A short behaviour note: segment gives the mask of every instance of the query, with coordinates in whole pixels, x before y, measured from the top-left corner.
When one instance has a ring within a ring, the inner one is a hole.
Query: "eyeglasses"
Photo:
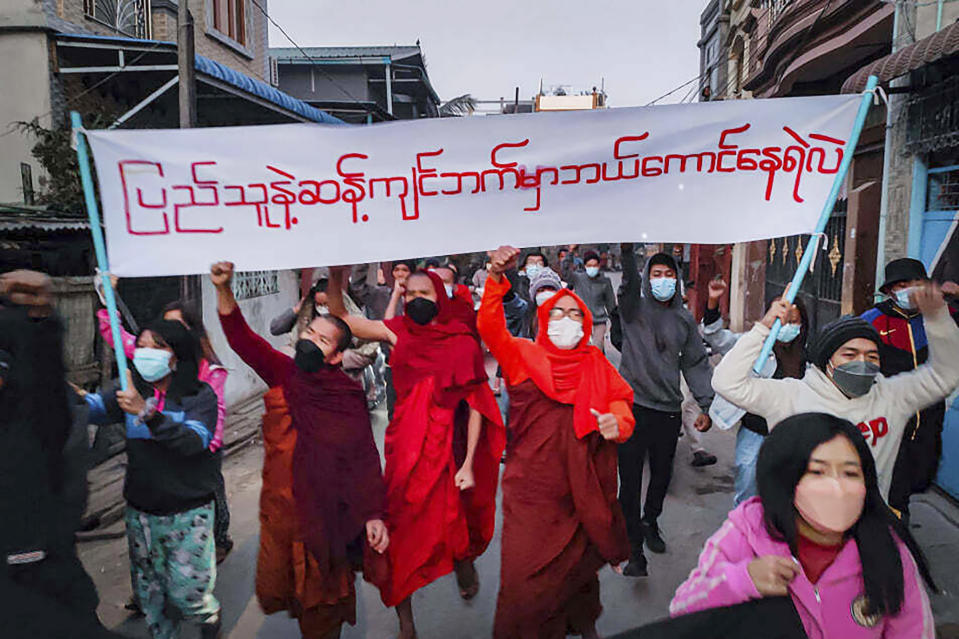
[[[584,312],[578,308],[562,309],[554,306],[550,310],[548,315],[550,320],[557,320],[566,317],[580,321],[584,319]]]

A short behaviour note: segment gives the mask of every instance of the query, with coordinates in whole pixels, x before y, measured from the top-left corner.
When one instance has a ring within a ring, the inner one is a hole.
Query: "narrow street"
[[[689,448],[680,439],[674,477],[661,522],[669,546],[666,555],[650,555],[650,578],[628,580],[605,567],[600,574],[604,612],[598,624],[601,634],[610,635],[666,616],[672,594],[694,565],[703,541],[721,524],[731,504],[733,475],[732,462],[734,438],[718,431],[706,433],[706,445],[721,458],[717,465],[700,469],[691,468]],[[216,592],[223,607],[225,626],[229,639],[293,639],[299,636],[296,622],[281,615],[263,617],[253,593],[258,537],[258,504],[262,447],[257,443],[226,460],[224,469],[232,511],[231,533],[237,545],[219,570]],[[422,639],[446,637],[485,639],[491,635],[499,573],[499,529],[496,538],[477,564],[482,584],[479,595],[469,603],[460,600],[451,574],[414,595],[414,609]],[[123,607],[130,595],[126,540],[120,539],[85,543],[80,548],[82,560],[95,581],[101,598],[100,615],[106,625],[130,637],[148,638],[142,618],[130,618]],[[379,639],[394,636],[396,625],[395,613],[381,605],[378,590],[362,582],[357,603],[357,626],[344,628],[343,639]],[[385,430],[385,411],[380,409],[374,427],[380,448]],[[122,532],[121,523],[115,529]]]
[[[720,459],[716,465],[698,469],[691,466],[692,453],[683,439],[679,440],[673,478],[660,522],[669,548],[664,556],[648,553],[650,577],[638,579],[625,578],[604,567],[600,574],[604,612],[597,627],[605,637],[666,617],[673,593],[695,564],[704,541],[720,526],[732,505],[734,470],[733,464],[735,432],[722,432],[715,428],[704,435],[704,445]],[[232,514],[231,532],[236,544],[231,556],[219,567],[216,593],[223,607],[225,635],[231,639],[294,639],[300,636],[296,622],[284,615],[263,616],[253,592],[258,543],[258,505],[263,448],[257,439],[223,462]],[[489,549],[477,562],[482,590],[471,603],[460,600],[452,574],[414,594],[414,610],[421,638],[487,639],[491,634],[498,584],[500,552],[498,530]],[[959,507],[940,495],[931,493],[914,498],[912,530],[927,555],[942,593],[931,597],[940,637],[959,637]],[[130,617],[124,606],[130,595],[126,542],[121,521],[109,530],[118,536],[111,540],[88,542],[80,546],[81,559],[94,579],[101,599],[99,614],[106,625],[131,638],[149,639],[142,618]],[[396,614],[383,606],[376,589],[358,578],[357,626],[344,628],[343,639],[383,639],[396,635]],[[382,405],[374,414],[374,433],[381,455],[386,424],[386,411]],[[619,353],[608,348],[613,365],[619,366]],[[618,290],[621,274],[610,273],[614,285]]]
[[[690,466],[691,452],[683,440],[679,441],[673,479],[660,522],[669,548],[664,556],[648,553],[650,577],[629,580],[604,567],[600,574],[604,612],[597,625],[601,635],[608,636],[667,616],[669,602],[675,590],[693,568],[704,541],[720,526],[732,504],[734,434],[713,429],[704,436],[706,447],[720,458],[716,465],[698,469]],[[296,639],[299,635],[297,623],[281,614],[264,617],[254,595],[255,564],[258,547],[258,505],[263,449],[257,440],[229,458],[224,465],[232,513],[231,533],[237,545],[219,570],[216,593],[222,605],[228,639]],[[499,524],[492,545],[477,563],[482,585],[479,595],[471,602],[460,601],[452,574],[432,584],[414,595],[414,607],[421,638],[487,639],[491,634],[499,575]],[[931,493],[914,498],[912,531],[926,552],[942,594],[931,597],[940,637],[959,637],[959,507],[937,494]],[[101,599],[99,612],[104,624],[131,638],[149,639],[142,618],[130,617],[124,606],[130,595],[126,539],[122,536],[112,540],[89,542],[79,546],[82,560],[95,582]],[[357,626],[344,628],[343,639],[384,639],[395,635],[396,621],[394,613],[383,606],[376,589],[358,579]],[[374,431],[381,451],[386,422],[384,409],[375,412]],[[123,530],[121,522],[110,529],[120,535]]]

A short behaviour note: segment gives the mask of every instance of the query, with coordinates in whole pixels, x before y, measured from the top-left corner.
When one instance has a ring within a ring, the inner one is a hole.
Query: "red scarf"
[[[634,392],[618,373],[598,348],[589,344],[593,326],[592,315],[583,301],[568,289],[562,289],[537,309],[539,329],[535,343],[524,340],[518,341],[529,376],[539,389],[554,401],[574,405],[574,430],[578,438],[584,438],[589,432],[598,431],[597,418],[591,413],[591,408],[603,413],[609,412],[611,402],[621,400],[632,404]],[[564,350],[554,345],[548,336],[549,311],[564,296],[572,297],[583,312],[583,337],[574,349]]]

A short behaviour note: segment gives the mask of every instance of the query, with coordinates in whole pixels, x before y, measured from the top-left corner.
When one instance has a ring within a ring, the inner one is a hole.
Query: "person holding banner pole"
[[[718,394],[710,407],[710,415],[714,423],[722,430],[731,430],[739,421],[739,428],[736,436],[734,502],[736,506],[757,494],[756,477],[756,466],[760,448],[769,430],[765,420],[734,405]],[[777,342],[760,375],[765,378],[800,378],[805,374],[808,362],[807,343],[809,339],[809,323],[807,311],[801,298],[797,298],[784,325],[777,336]],[[715,355],[725,355],[743,335],[724,328],[719,309],[719,302],[728,289],[728,284],[719,278],[709,282],[707,308],[701,324],[703,336]]]
[[[328,314],[314,318],[300,334],[293,358],[275,349],[248,327],[232,292],[233,263],[222,261],[211,266],[211,280],[217,291],[217,305],[223,331],[231,347],[271,389],[282,388],[281,396],[270,395],[270,408],[276,409],[269,421],[283,421],[282,406],[285,402],[296,433],[291,463],[291,481],[295,513],[293,546],[273,546],[290,554],[292,564],[287,568],[303,586],[289,609],[298,620],[303,636],[309,639],[336,639],[343,623],[355,624],[355,571],[362,568],[366,579],[380,586],[388,572],[383,554],[391,542],[384,520],[384,485],[362,387],[342,371],[343,354],[353,337],[346,323]]]
[[[358,338],[386,342],[393,347],[390,361],[398,400],[385,439],[387,516],[391,539],[389,551],[391,579],[381,591],[385,605],[397,608],[401,639],[416,637],[411,598],[414,591],[455,570],[461,597],[467,600],[478,594],[479,580],[473,561],[485,551],[492,538],[495,524],[495,500],[501,455],[505,444],[505,434],[499,410],[489,385],[480,346],[472,328],[457,318],[440,276],[432,272],[416,272],[407,279],[404,292],[405,316],[385,321],[375,321],[349,315],[342,301],[348,268],[331,268],[328,302],[331,313],[345,321]]]
[[[539,329],[535,341],[512,336],[508,330],[502,302],[512,285],[502,274],[512,266],[520,252],[506,245],[490,253],[491,267],[478,317],[480,334],[503,369],[510,399],[510,441],[503,478],[503,517],[501,582],[494,625],[494,639],[561,639],[569,632],[590,639],[598,637],[595,624],[602,610],[597,573],[604,564],[618,565],[629,556],[625,521],[616,496],[617,476],[616,443],[626,441],[633,431],[632,390],[598,348],[590,344],[592,316],[586,304],[568,289],[559,290],[538,306]]]
[[[210,444],[211,453],[222,450],[226,413],[225,390],[228,371],[221,363],[214,350],[198,313],[177,300],[166,305],[161,312],[162,319],[181,322],[196,338],[201,351],[196,354],[199,364],[198,379],[208,384],[217,395],[217,422],[215,434]],[[217,564],[222,563],[233,548],[233,542],[229,534],[230,514],[222,471],[218,478],[215,499],[215,525],[214,529],[217,552]],[[105,342],[109,344],[111,339],[111,329],[108,311],[103,307],[97,313],[99,331]],[[126,357],[133,359],[137,339],[120,325],[120,333]],[[132,610],[139,610],[134,596],[126,607]],[[105,307],[102,287],[97,285],[96,290]],[[117,277],[110,275],[111,285],[116,291]]]
[[[123,493],[127,504],[125,519],[135,594],[154,639],[178,638],[182,620],[200,627],[203,639],[217,639],[220,635],[220,605],[213,593],[217,574],[214,534],[214,496],[222,458],[209,448],[215,432],[217,417],[217,398],[211,387],[198,379],[198,340],[179,322],[159,319],[139,334],[125,389],[120,389],[118,384],[102,392],[84,394],[90,422],[99,426],[121,422],[125,424],[128,461]]]
[[[766,379],[754,376],[752,369],[767,337],[777,322],[785,326],[794,311],[786,296],[775,300],[764,318],[737,342],[715,369],[712,382],[716,393],[738,407],[765,419],[771,430],[785,418],[798,413],[816,411],[833,414],[857,424],[876,459],[880,491],[884,499],[888,499],[895,461],[907,423],[917,411],[942,400],[953,392],[959,384],[959,328],[951,317],[938,284],[928,283],[912,291],[911,301],[922,315],[928,340],[929,360],[913,370],[888,377],[880,375],[882,338],[873,326],[859,317],[844,316],[824,326],[810,346],[810,365],[801,379]]]

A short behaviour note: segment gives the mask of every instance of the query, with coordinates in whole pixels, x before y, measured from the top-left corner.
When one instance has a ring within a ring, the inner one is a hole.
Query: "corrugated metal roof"
[[[925,38],[871,63],[859,69],[845,81],[842,87],[842,93],[855,93],[864,91],[869,75],[877,75],[881,84],[944,58],[959,54],[959,22],[956,22]]]
[[[11,210],[0,206],[0,231],[35,230],[51,231],[70,230],[89,230],[89,223],[82,218],[62,217],[47,215],[35,215]]]
[[[310,58],[323,59],[357,58],[376,57],[389,57],[394,61],[417,56],[422,54],[419,46],[414,45],[410,46],[356,46],[304,47],[302,52],[297,48],[270,48],[269,52],[272,57],[290,59],[306,59]]]
[[[343,121],[279,90],[262,81],[242,73],[204,56],[195,55],[195,67],[197,72],[210,76],[279,106],[314,122],[330,124],[344,124]],[[146,44],[169,45],[175,53],[175,43],[170,42],[88,34],[69,33],[58,35],[58,39],[72,39],[110,42],[122,46],[126,44]]]
[[[343,121],[263,82],[239,72],[211,59],[196,55],[196,71],[214,77],[252,94],[269,101],[315,122],[330,124],[344,124]]]

